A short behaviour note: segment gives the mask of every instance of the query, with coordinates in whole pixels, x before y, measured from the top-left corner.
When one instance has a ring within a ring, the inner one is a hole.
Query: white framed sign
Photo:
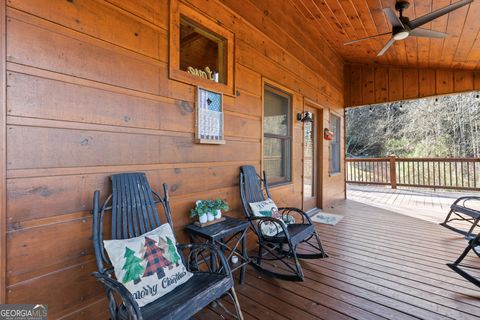
[[[197,143],[214,144],[225,144],[224,135],[224,125],[223,102],[223,94],[209,90],[197,87],[196,96],[196,124],[195,137]]]

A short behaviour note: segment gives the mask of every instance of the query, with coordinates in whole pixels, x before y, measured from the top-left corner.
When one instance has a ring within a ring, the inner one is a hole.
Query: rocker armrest
[[[110,277],[106,274],[104,274],[97,272],[93,272],[92,274],[97,280],[105,285],[108,291],[114,290],[121,298],[123,303],[124,304],[129,315],[129,319],[142,320],[143,318],[138,304],[128,290],[123,284],[116,280]],[[108,303],[112,303],[111,301]]]
[[[230,266],[224,254],[214,244],[208,243],[201,243],[179,244],[177,246],[178,249],[182,251],[189,250],[186,263],[186,268],[191,272],[202,272],[198,270],[191,270],[192,266],[198,266],[201,264],[205,264],[208,268],[208,272],[212,273],[221,274],[231,277],[231,271]]]
[[[309,216],[302,210],[298,208],[290,207],[280,207],[282,208],[278,208],[279,212],[282,214],[282,218],[284,215],[291,216],[290,212],[293,212],[291,211],[298,213],[302,218],[302,223],[305,223],[305,220],[307,220],[308,224],[312,224],[312,222]]]
[[[461,201],[465,202],[469,200],[473,200],[480,201],[480,196],[463,196],[465,197],[461,197],[455,200],[455,202],[453,204],[455,205],[459,203]]]
[[[260,227],[261,223],[268,222],[276,223],[277,229],[277,234],[283,232],[288,240],[289,238],[290,240],[290,236],[288,232],[287,227],[284,221],[283,220],[271,217],[262,217],[256,216],[258,217],[250,217],[251,222],[252,221],[259,221],[259,225]],[[261,236],[268,237],[261,232],[261,227],[259,231],[259,233],[263,235]],[[278,226],[279,224],[282,230],[278,230]]]

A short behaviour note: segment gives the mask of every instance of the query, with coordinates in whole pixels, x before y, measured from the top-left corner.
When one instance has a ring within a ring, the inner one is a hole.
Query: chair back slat
[[[143,174],[140,178],[143,183],[141,184],[144,186],[142,190],[145,197],[145,201],[147,204],[147,209],[149,213],[150,218],[150,222],[152,225],[150,230],[152,230],[157,227],[161,225],[161,221],[159,217],[158,213],[156,209],[155,202],[153,198],[153,193],[150,187],[145,175]],[[166,211],[170,212],[170,211],[166,209],[166,205],[165,201],[161,201],[163,206]],[[167,216],[167,220],[170,218],[168,214]],[[164,190],[166,194],[166,192],[168,191]]]
[[[241,171],[244,177],[244,183],[246,200],[250,203],[255,202],[266,200],[262,187],[261,181],[258,175],[257,175],[255,167],[251,166],[242,166]]]
[[[161,223],[156,207],[156,203],[153,198],[153,193],[147,180],[144,173],[128,173],[124,174],[112,175],[112,239],[121,239],[137,237],[158,227]],[[163,201],[159,201],[164,205]]]
[[[262,190],[262,182],[260,178],[257,174],[254,166],[241,166],[240,171],[240,187],[241,195],[245,213],[249,219],[252,215],[251,209],[249,203],[257,202],[266,200],[266,196],[265,193],[266,192],[268,197],[270,197],[268,187],[265,183],[265,178],[264,176],[263,186],[266,191]]]
[[[142,188],[142,192],[138,192],[135,194],[136,210],[138,217],[139,221],[140,231],[143,234],[147,232],[147,230],[151,230],[151,226],[146,211],[146,203],[145,199],[144,192],[143,193],[144,188]]]

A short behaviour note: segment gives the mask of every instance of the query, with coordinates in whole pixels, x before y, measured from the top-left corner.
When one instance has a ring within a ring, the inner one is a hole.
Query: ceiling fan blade
[[[420,28],[414,28],[416,29],[410,31],[410,36],[422,37],[433,38],[445,38],[449,35],[447,33],[436,31]]]
[[[377,56],[381,56],[394,44],[395,40],[393,37],[392,37],[381,50],[377,55]]]
[[[391,8],[384,8],[383,10],[388,19],[390,23],[393,27],[399,27],[404,28],[404,26],[400,19],[399,18]]]
[[[462,0],[445,7],[444,7],[432,12],[411,21],[410,20],[409,26],[413,29],[425,24],[437,18],[457,9],[470,3],[474,1],[472,0]]]
[[[348,45],[351,44],[365,40],[371,39],[374,38],[381,36],[387,35],[391,34],[391,32],[387,32],[387,33],[378,34],[376,35],[363,38],[362,38],[355,40],[354,40],[344,43],[344,45]]]

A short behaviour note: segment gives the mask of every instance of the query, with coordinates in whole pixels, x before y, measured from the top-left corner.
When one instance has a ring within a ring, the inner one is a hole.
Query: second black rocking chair
[[[476,196],[466,196],[458,198],[452,205],[449,212],[444,222],[440,224],[445,227],[456,232],[464,235],[467,240],[474,238],[474,230],[478,225],[480,221],[480,210],[473,208],[472,203],[480,203],[480,197]],[[452,222],[463,222],[469,226],[468,231],[460,229],[452,225]]]
[[[480,258],[480,232],[477,236],[469,241],[467,246],[463,252],[455,262],[447,264],[452,270],[463,277],[467,280],[479,287],[480,287],[480,267],[477,265],[468,264],[463,261],[468,255],[471,252],[475,253],[478,258]]]
[[[305,212],[297,208],[287,207],[278,209],[282,217],[282,220],[271,217],[261,216],[254,216],[249,204],[266,200],[271,197],[267,184],[265,172],[263,172],[263,184],[264,192],[262,189],[262,180],[257,174],[253,166],[242,166],[240,174],[240,192],[245,214],[251,223],[252,227],[258,238],[258,244],[259,246],[257,258],[252,260],[253,265],[258,269],[274,277],[287,280],[298,281],[303,281],[304,277],[303,271],[299,263],[299,259],[311,259],[326,258],[327,255],[323,249],[318,235],[310,218]],[[263,233],[261,226],[265,223],[274,223],[277,227],[279,231],[275,236],[268,236]],[[301,253],[297,251],[299,244],[305,244],[306,251]],[[290,224],[284,224],[288,220],[295,220],[295,222]],[[279,266],[285,271],[277,271]],[[271,261],[271,263],[265,263],[265,261]],[[275,262],[281,264],[276,266]]]

